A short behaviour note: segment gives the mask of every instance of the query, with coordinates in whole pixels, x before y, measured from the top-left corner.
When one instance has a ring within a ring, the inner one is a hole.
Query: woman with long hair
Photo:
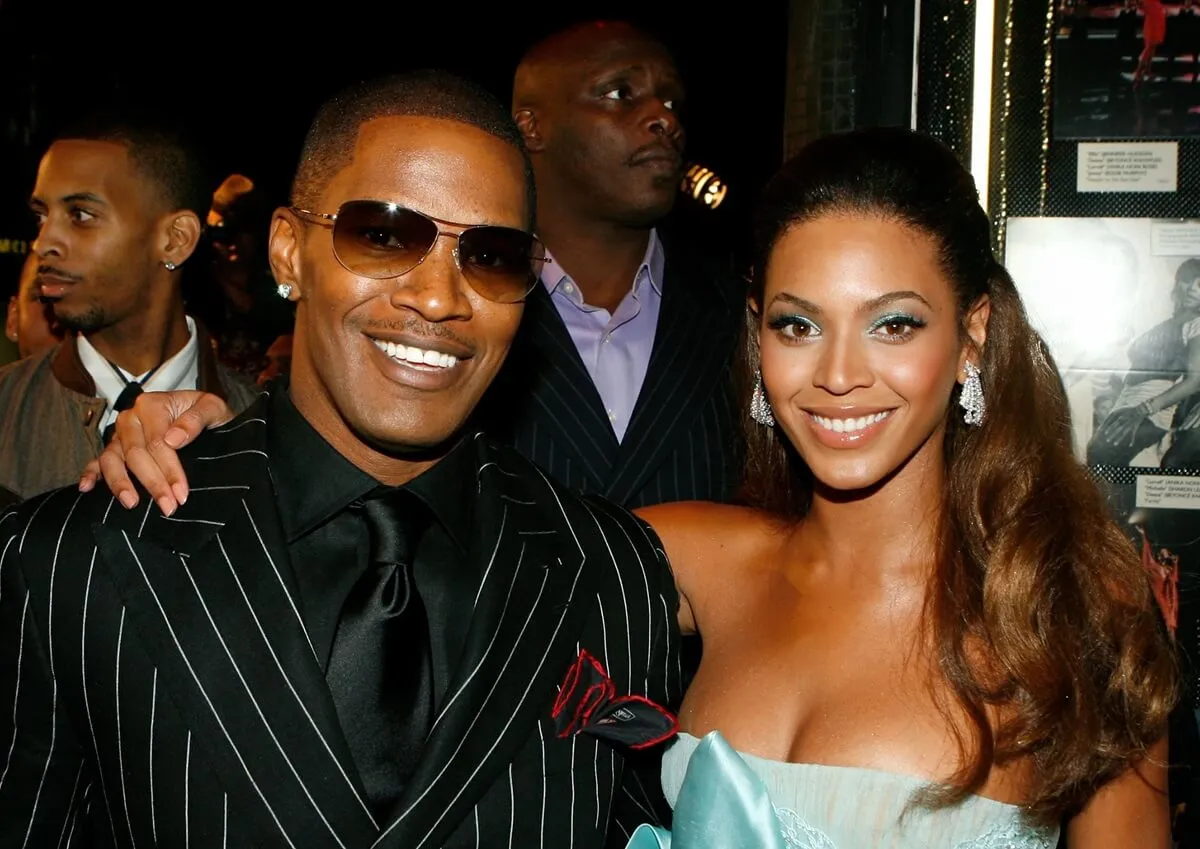
[[[1137,552],[1109,517],[1101,494],[1072,454],[1067,403],[1055,366],[1027,319],[1011,278],[992,256],[990,225],[969,174],[941,143],[909,131],[877,128],[828,137],[810,144],[772,179],[756,215],[757,259],[742,364],[747,433],[744,499],[738,506],[687,502],[643,510],[670,555],[681,595],[680,629],[703,635],[704,656],[679,713],[680,735],[663,756],[663,789],[675,808],[674,834],[646,826],[634,833],[633,846],[835,849],[1053,849],[1065,822],[1071,847],[1169,847],[1165,762],[1166,721],[1176,697],[1177,666]],[[229,418],[211,400],[192,412],[212,425]],[[172,420],[195,399],[162,400]],[[166,429],[160,418],[144,437],[156,442]],[[160,479],[149,491],[171,497]]]
[[[1068,408],[1056,367],[1026,317],[1011,278],[992,256],[990,225],[970,176],[942,144],[909,131],[877,129],[832,136],[813,142],[773,178],[756,213],[757,258],[743,361],[748,430],[744,505],[668,504],[642,512],[663,538],[685,601],[680,624],[703,635],[705,653],[680,711],[680,740],[664,755],[664,788],[675,805],[699,797],[711,811],[713,774],[744,788],[748,777],[731,778],[729,746],[765,789],[788,845],[807,847],[1053,847],[1065,821],[1071,846],[1166,847],[1170,844],[1163,739],[1176,690],[1174,658],[1137,553],[1109,516],[1100,492],[1072,454]]]

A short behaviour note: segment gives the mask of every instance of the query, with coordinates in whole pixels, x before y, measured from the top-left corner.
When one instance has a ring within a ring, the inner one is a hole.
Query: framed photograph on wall
[[[1193,714],[1200,721],[1200,694],[1194,685],[1200,649],[1200,471],[1167,471],[1153,468],[1097,466],[1092,470],[1106,494],[1114,515],[1141,556],[1159,605],[1171,634],[1180,647],[1187,675],[1186,699]]]
[[[1195,0],[1055,0],[1052,42],[1053,82],[1053,136],[1057,139],[1199,136],[1200,126],[1200,3]]]
[[[1046,340],[1062,376],[1070,400],[1076,455],[1090,465],[1200,470],[1200,221],[1141,219],[1011,218],[1007,226],[1006,263],[1024,300],[1033,325]]]

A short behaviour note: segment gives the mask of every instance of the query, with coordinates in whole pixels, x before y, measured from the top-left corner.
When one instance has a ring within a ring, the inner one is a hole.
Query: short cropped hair
[[[191,137],[168,119],[135,108],[112,107],[90,113],[67,126],[55,136],[55,141],[74,140],[113,142],[126,147],[131,162],[136,170],[156,187],[164,204],[171,211],[190,210],[203,222],[210,205],[215,184],[204,153]]]
[[[350,163],[360,130],[366,123],[379,118],[406,116],[445,119],[475,127],[513,146],[522,156],[531,224],[537,207],[532,167],[521,133],[512,116],[496,97],[477,84],[447,71],[426,69],[387,76],[357,83],[334,95],[320,107],[306,137],[292,188],[292,203],[311,209],[333,177]]]

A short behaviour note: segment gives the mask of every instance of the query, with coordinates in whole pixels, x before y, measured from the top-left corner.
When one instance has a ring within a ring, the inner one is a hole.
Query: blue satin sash
[[[674,810],[672,831],[649,825],[638,826],[631,838],[626,849],[757,849],[787,849],[782,828],[763,782],[716,730],[706,735],[690,758]]]

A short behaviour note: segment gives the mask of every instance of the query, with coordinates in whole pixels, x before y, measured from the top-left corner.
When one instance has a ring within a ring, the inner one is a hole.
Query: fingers
[[[79,485],[79,492],[88,492],[92,490],[101,476],[99,460],[95,459],[87,464],[81,474]]]
[[[218,426],[229,421],[234,417],[233,413],[223,400],[214,395],[197,393],[197,397],[180,410],[163,435],[163,440],[168,447],[178,449],[192,442],[207,428]],[[181,404],[186,399],[180,398]]]
[[[106,481],[119,498],[123,494],[116,491],[115,484],[131,474],[147,491],[165,515],[170,515],[186,498],[186,488],[182,498],[178,497],[169,473],[177,479],[183,476],[174,450],[164,444],[162,437],[174,418],[174,412],[161,404],[139,404],[135,402],[134,407],[118,415],[115,434],[109,448],[119,447],[119,451],[114,451],[105,466],[105,455],[111,454],[107,448],[100,458]],[[122,467],[116,466],[118,458]],[[138,398],[147,397],[148,393]]]
[[[165,515],[170,515],[178,506],[173,490],[159,466],[158,462],[147,446],[147,437],[142,420],[133,408],[121,413],[117,419],[114,437],[98,458],[98,464],[105,483],[123,506],[130,509],[137,505],[139,498],[130,474],[136,478],[158,504]]]
[[[123,438],[122,423],[131,424],[136,418],[147,444],[164,440],[180,416],[205,396],[202,392],[181,390],[166,393],[152,392],[144,393],[138,396],[132,408],[118,418],[117,438]],[[171,442],[165,442],[169,447],[180,447],[183,443],[173,446]]]
[[[164,515],[170,516],[186,498],[186,487],[180,488],[184,494],[181,499],[177,494],[176,487],[184,476],[175,451],[160,441],[148,445],[140,444],[127,448],[125,454],[125,464],[129,471],[141,484],[155,501]]]
[[[188,498],[188,483],[176,451],[191,442],[207,428],[222,424],[233,418],[233,413],[221,398],[200,391],[146,392],[137,398],[132,408],[123,412],[117,417],[114,437],[97,460],[87,465],[81,477],[79,487],[82,492],[90,491],[101,477],[123,506],[133,508],[139,500],[131,475],[146,489],[165,515],[170,515]]]
[[[104,450],[96,462],[105,483],[116,498],[126,509],[130,509],[137,505],[139,499],[135,487],[127,475],[123,453],[120,443],[114,439]]]
[[[185,504],[188,496],[188,485],[184,471],[175,448],[165,442],[165,440],[151,442],[146,446],[144,454],[131,455],[129,459],[130,470],[142,483],[168,515],[179,505]],[[144,471],[141,460],[145,458]],[[169,510],[163,503],[170,503]],[[135,467],[135,455],[138,462]]]
[[[138,397],[133,407],[118,419],[117,438],[122,441],[130,471],[150,493],[166,514],[170,514],[177,506],[186,502],[188,495],[188,486],[185,474],[176,452],[199,436],[206,428],[225,423],[234,417],[226,403],[216,396],[198,391],[177,391],[169,393],[145,393]]]

